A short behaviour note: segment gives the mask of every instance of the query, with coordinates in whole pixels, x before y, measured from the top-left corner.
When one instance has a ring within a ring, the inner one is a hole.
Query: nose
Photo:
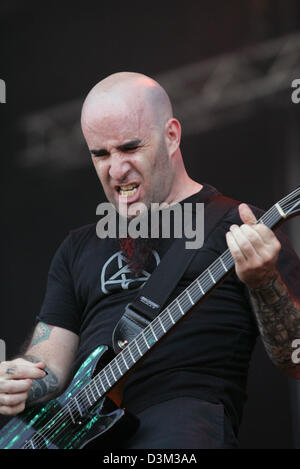
[[[121,182],[126,179],[127,176],[131,168],[130,163],[125,159],[127,158],[123,155],[117,154],[113,154],[110,158],[109,176],[116,181]]]

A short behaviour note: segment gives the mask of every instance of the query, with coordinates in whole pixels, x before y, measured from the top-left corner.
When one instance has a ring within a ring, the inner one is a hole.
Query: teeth
[[[120,186],[120,190],[126,191],[133,190],[135,187],[136,189],[136,184],[130,184],[126,186]]]
[[[129,184],[125,186],[119,186],[119,192],[121,196],[125,197],[129,197],[135,194],[137,190],[138,186],[137,184]]]
[[[132,189],[134,190],[124,190],[120,189],[120,195],[123,196],[127,197],[131,196],[135,194],[137,190],[137,188]]]

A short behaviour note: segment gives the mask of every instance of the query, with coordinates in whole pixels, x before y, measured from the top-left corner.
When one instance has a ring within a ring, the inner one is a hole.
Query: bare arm
[[[242,203],[239,207],[240,216],[244,223],[241,227],[233,225],[226,236],[228,246],[235,261],[235,269],[240,280],[247,285],[261,335],[266,350],[273,363],[290,376],[300,379],[300,366],[292,362],[292,344],[295,339],[300,338],[300,306],[292,296],[281,278],[277,268],[277,262],[281,245],[274,233],[262,223],[256,224],[256,218],[248,206]]]
[[[292,344],[295,339],[300,337],[300,306],[293,298],[279,275],[271,280],[262,288],[250,289],[250,296],[263,342],[267,352],[274,364],[280,368],[289,375],[296,378],[300,378],[300,374],[299,367],[291,359],[293,351]]]
[[[60,394],[68,383],[73,362],[76,354],[79,341],[79,337],[74,333],[65,329],[40,322],[36,327],[30,344],[23,356],[14,360],[0,363],[0,413],[10,415],[16,414],[24,410],[25,406],[30,406],[50,399]]]

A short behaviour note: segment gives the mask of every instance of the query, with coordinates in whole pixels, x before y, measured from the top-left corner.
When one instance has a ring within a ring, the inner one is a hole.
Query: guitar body
[[[17,416],[12,418],[0,431],[0,449],[21,449],[27,440],[31,439],[34,447],[27,449],[86,449],[117,448],[123,433],[127,437],[137,429],[138,419],[117,406],[108,397],[104,397],[85,415],[74,423],[66,423],[62,418],[61,409],[92,379],[93,375],[109,361],[113,353],[107,346],[99,346],[84,362],[78,370],[66,391],[56,399],[50,401],[43,406],[36,407],[26,410]],[[47,424],[51,430],[47,439]],[[39,430],[43,428],[43,436],[39,435]],[[58,430],[53,432],[53,428]]]
[[[142,359],[190,310],[207,296],[234,268],[234,261],[229,249],[227,249],[149,324],[144,327],[141,332],[135,330],[132,338],[128,336],[127,345],[116,355],[106,346],[100,346],[85,360],[67,389],[61,396],[40,407],[27,410],[12,419],[0,432],[0,449],[79,449],[83,448],[94,449],[110,449],[119,448],[124,434],[127,439],[138,428],[138,419],[119,407],[122,393],[121,388],[124,381]],[[273,206],[257,221],[272,229],[286,219],[300,214],[300,186]]]

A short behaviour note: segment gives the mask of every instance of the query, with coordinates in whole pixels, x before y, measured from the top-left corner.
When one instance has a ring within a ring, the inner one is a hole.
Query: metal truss
[[[291,106],[291,84],[294,79],[300,77],[300,34],[294,34],[254,46],[235,53],[225,55],[202,62],[183,67],[160,76],[160,83],[167,89],[174,104],[174,111],[183,123],[185,135],[198,133],[219,126],[225,125],[248,116],[254,112],[258,112],[259,106]]]
[[[183,122],[183,135],[193,135],[243,119],[267,106],[284,107],[291,106],[291,84],[293,80],[300,77],[300,34],[293,34],[256,45],[236,52],[188,65],[160,74],[155,77],[165,88],[169,94],[174,106],[174,114]],[[76,100],[24,117],[18,127],[25,136],[26,143],[25,154],[23,149],[19,163],[30,167],[52,162],[56,168],[74,168],[84,166],[90,161],[86,156],[86,148],[80,128],[80,111],[83,100]]]

